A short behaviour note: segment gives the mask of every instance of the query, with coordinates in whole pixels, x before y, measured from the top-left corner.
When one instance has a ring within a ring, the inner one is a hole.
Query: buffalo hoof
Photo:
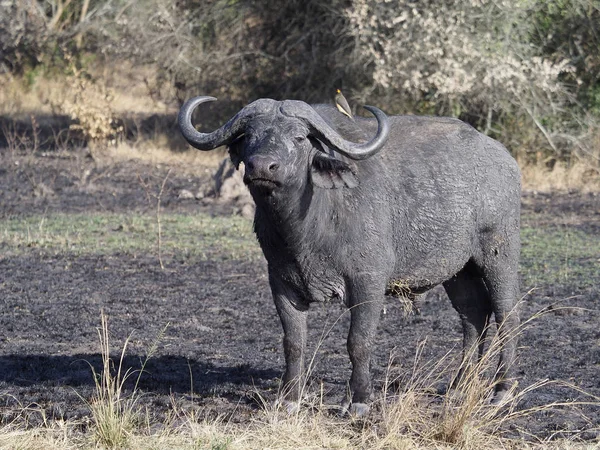
[[[283,399],[278,399],[280,400],[276,400],[275,405],[274,405],[277,410],[281,410],[285,412],[289,415],[293,415],[297,413],[300,409],[300,402],[296,401],[292,401]]]
[[[508,404],[514,399],[514,395],[512,391],[513,390],[506,389],[495,392],[490,401],[490,404],[496,406],[503,406]]]
[[[348,410],[348,414],[353,418],[362,418],[367,416],[370,410],[370,406],[368,404],[362,403],[352,403],[349,409]]]

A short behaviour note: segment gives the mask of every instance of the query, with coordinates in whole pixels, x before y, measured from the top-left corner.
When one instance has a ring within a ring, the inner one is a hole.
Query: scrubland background
[[[336,88],[341,88],[357,113],[361,104],[374,104],[391,114],[432,114],[459,117],[505,144],[525,169],[527,186],[546,189],[598,186],[600,149],[600,4],[597,0],[506,0],[420,1],[334,0],[329,2],[290,0],[275,2],[264,0],[141,1],[99,0],[5,0],[0,3],[0,73],[2,84],[0,111],[6,116],[39,110],[40,103],[55,114],[63,114],[72,120],[71,128],[79,128],[85,142],[102,141],[114,144],[133,133],[122,125],[126,115],[173,112],[186,97],[203,94],[218,97],[222,104],[214,105],[206,125],[221,123],[246,103],[260,97],[301,99],[310,102],[331,102]]]

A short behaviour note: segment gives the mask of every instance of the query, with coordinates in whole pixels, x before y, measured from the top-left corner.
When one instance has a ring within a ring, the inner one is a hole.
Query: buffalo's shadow
[[[121,376],[129,373],[124,383],[125,389],[137,389],[158,394],[188,394],[193,390],[194,395],[207,396],[220,392],[225,392],[246,387],[267,388],[277,386],[281,373],[272,369],[257,369],[246,364],[242,364],[231,367],[202,362],[180,356],[163,355],[150,358],[144,366],[145,356],[129,355],[123,358],[120,369]],[[95,386],[94,374],[102,373],[103,363],[101,354],[59,355],[8,355],[0,356],[0,381],[6,389],[9,386],[34,388],[39,385],[65,386],[86,388]],[[111,355],[111,369],[114,375],[118,372],[120,355]],[[143,366],[143,372],[138,376]]]

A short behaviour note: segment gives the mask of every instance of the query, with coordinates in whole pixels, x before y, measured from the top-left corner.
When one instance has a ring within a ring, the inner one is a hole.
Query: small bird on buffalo
[[[350,107],[346,99],[343,95],[340,89],[337,89],[337,92],[335,96],[335,103],[338,110],[347,116],[352,119],[353,117]]]

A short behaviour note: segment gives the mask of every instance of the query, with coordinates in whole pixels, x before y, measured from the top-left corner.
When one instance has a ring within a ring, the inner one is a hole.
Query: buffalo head
[[[309,181],[321,188],[355,187],[358,183],[354,165],[343,160],[329,155],[325,152],[324,145],[349,159],[356,160],[366,159],[378,152],[386,142],[389,132],[388,118],[380,109],[370,106],[364,106],[377,118],[378,128],[376,135],[368,142],[359,144],[348,141],[330,127],[312,107],[301,101],[261,99],[246,106],[220,128],[210,133],[198,132],[191,123],[192,112],[202,103],[217,100],[213,97],[201,96],[190,99],[182,107],[177,119],[184,138],[194,147],[201,150],[211,150],[223,145],[228,145],[231,158],[236,167],[243,161],[245,168],[244,180],[253,194],[269,194],[284,186],[296,188]],[[297,176],[306,169],[307,177]]]

